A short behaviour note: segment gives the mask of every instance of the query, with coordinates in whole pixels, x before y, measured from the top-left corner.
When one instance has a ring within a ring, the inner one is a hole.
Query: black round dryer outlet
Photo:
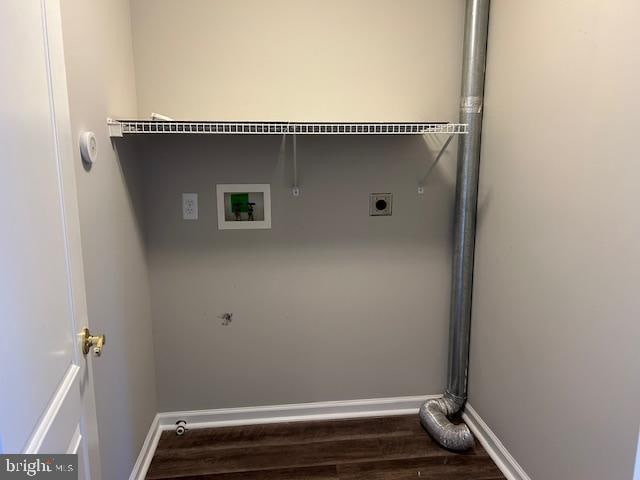
[[[386,209],[387,208],[387,204],[386,200],[382,199],[380,199],[376,201],[375,206],[378,211],[382,211]]]

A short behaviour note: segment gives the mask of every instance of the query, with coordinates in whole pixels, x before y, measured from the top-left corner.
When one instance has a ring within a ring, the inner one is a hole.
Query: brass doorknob
[[[102,352],[104,346],[106,342],[106,338],[104,334],[95,336],[90,334],[89,329],[85,327],[82,331],[82,350],[84,355],[87,355],[93,346],[93,351],[96,356],[100,356]]]

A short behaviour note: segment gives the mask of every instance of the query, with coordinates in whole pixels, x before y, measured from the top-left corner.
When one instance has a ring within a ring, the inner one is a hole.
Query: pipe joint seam
[[[460,112],[468,114],[478,114],[482,113],[483,105],[483,96],[467,96],[461,98],[460,105]]]

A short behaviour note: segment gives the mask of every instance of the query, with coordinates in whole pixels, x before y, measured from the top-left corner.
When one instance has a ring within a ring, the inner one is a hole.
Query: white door
[[[74,169],[72,162],[76,140],[71,138],[63,51],[59,0],[0,0],[0,222],[0,415],[0,452],[5,453],[79,453],[80,479],[98,480],[100,476],[91,363],[97,359],[82,354],[79,332],[87,323],[87,317]]]

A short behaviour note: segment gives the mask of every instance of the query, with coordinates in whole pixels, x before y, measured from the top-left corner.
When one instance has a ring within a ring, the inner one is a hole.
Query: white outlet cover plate
[[[392,216],[392,201],[393,195],[390,193],[371,193],[369,200],[369,212],[370,216]]]
[[[183,220],[198,220],[198,193],[182,193],[182,202]]]

